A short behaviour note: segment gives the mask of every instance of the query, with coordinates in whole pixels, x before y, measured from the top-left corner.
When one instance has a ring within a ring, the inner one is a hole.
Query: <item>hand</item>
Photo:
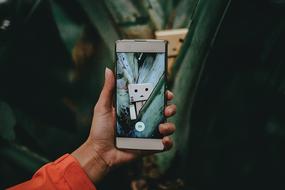
[[[80,147],[71,154],[78,160],[82,167],[93,182],[97,182],[113,167],[133,160],[140,156],[154,153],[159,151],[124,150],[120,150],[116,148],[114,143],[115,135],[115,109],[113,106],[113,95],[115,84],[115,79],[113,74],[110,69],[106,68],[105,75],[105,81],[104,86],[101,93],[98,101],[94,109],[94,112],[91,130],[88,138],[86,142]],[[175,125],[172,123],[164,123],[159,125],[159,129],[160,133],[164,136],[162,140],[164,146],[164,150],[168,150],[172,147],[173,143],[169,136],[175,131]],[[164,113],[167,118],[175,114],[176,110],[176,106],[172,104],[165,107]],[[167,100],[169,101],[173,99],[173,95],[169,90],[166,93]]]

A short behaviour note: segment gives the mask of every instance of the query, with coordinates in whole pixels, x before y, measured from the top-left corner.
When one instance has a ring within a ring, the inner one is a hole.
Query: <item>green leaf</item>
[[[165,12],[164,12],[162,7],[159,1],[157,0],[143,0],[142,2],[149,15],[150,19],[156,30],[162,30],[165,26],[166,20],[165,16]]]
[[[4,139],[10,141],[14,140],[15,138],[14,125],[15,127],[16,121],[15,117],[11,108],[8,104],[4,102],[0,102],[0,136]]]
[[[190,26],[193,14],[195,10],[199,0],[190,0],[192,1],[186,0],[181,0],[178,5],[174,11],[175,13],[175,17],[173,23],[173,28],[186,28]]]
[[[88,16],[92,24],[96,29],[109,50],[111,56],[112,55],[113,57],[114,46],[114,42],[119,39],[119,35],[117,33],[112,21],[109,16],[109,14],[107,10],[102,1],[77,0],[84,10]]]
[[[5,159],[19,166],[25,170],[32,173],[39,169],[41,166],[50,161],[47,160],[47,159],[28,149],[27,147],[13,143],[4,143],[6,144],[2,144],[0,148],[0,152],[1,158],[7,158]]]
[[[143,19],[143,18],[147,16],[143,14],[135,4],[128,0],[115,0],[117,1],[109,0],[105,0],[105,3],[114,20],[118,25],[129,24],[136,24],[136,22]]]
[[[153,28],[150,22],[148,13],[143,4],[139,3],[135,3],[129,0],[118,0],[114,1],[110,0],[105,0],[105,4],[106,4],[108,10],[112,16],[113,19],[118,27],[120,32],[124,38],[152,38],[153,36]]]
[[[174,136],[175,147],[171,150],[162,154],[158,155],[158,163],[162,171],[166,171],[170,166],[171,162],[178,152],[180,158],[185,159],[188,154],[189,136],[190,132],[191,110],[197,85],[199,83],[200,75],[203,69],[203,65],[208,55],[211,50],[211,46],[215,40],[218,31],[230,4],[232,0],[220,0],[216,1],[200,0],[197,6],[192,23],[179,56],[176,63],[178,66],[176,76],[173,88],[173,91],[176,96],[174,101],[177,106],[177,114],[170,120],[178,126]]]
[[[80,36],[83,31],[83,25],[79,23],[77,23],[68,16],[64,10],[55,0],[51,1],[51,5],[53,17],[55,21],[60,34],[61,38],[65,45],[68,51],[71,55],[72,50]]]

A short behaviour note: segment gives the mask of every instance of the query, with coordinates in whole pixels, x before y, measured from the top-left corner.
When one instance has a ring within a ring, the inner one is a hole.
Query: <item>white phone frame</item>
[[[167,41],[163,40],[143,39],[139,39],[135,40],[120,40],[116,41],[116,48],[115,46],[116,53],[119,52],[144,52],[165,53],[165,69],[167,69]],[[162,139],[142,138],[117,137],[115,134],[115,144],[117,148],[122,149],[127,149],[148,150],[163,150],[164,146],[162,142]]]

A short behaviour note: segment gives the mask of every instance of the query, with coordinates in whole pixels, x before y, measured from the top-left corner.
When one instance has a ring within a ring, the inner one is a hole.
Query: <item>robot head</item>
[[[152,83],[143,83],[141,84],[129,84],[128,87],[129,94],[130,100],[130,102],[147,101],[150,96],[153,90],[153,86]]]

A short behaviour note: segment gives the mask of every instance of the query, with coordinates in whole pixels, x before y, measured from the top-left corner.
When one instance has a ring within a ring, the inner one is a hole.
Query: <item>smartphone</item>
[[[166,119],[164,115],[164,110],[166,103],[165,90],[166,92],[167,45],[167,41],[161,40],[118,40],[115,45],[116,59],[115,69],[116,75],[116,91],[115,95],[116,123],[116,147],[122,149],[158,150],[163,150],[162,137],[158,128],[160,123],[164,123]]]

